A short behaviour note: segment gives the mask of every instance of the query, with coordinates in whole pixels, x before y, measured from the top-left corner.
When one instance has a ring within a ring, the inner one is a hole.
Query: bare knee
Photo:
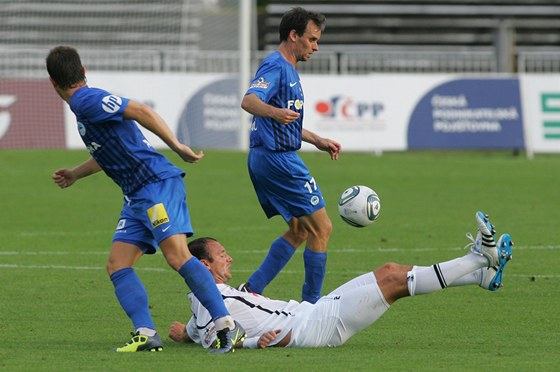
[[[304,242],[306,241],[308,237],[308,233],[305,229],[301,228],[294,229],[290,228],[284,235],[283,237],[293,246],[297,248],[298,247]]]
[[[121,270],[122,269],[127,268],[132,266],[125,263],[114,260],[110,257],[106,265],[106,270],[108,275],[110,276],[117,271]]]
[[[374,272],[379,286],[387,302],[391,304],[398,299],[408,295],[408,291],[406,275],[410,268],[410,266],[402,265],[390,262],[383,265]]]
[[[138,246],[128,243],[118,241],[114,241],[112,246],[110,254],[106,265],[106,269],[109,276],[110,276],[115,272],[125,268],[133,267],[138,260],[143,254],[143,253]]]
[[[396,271],[399,270],[402,265],[393,262],[389,262],[384,264],[375,270],[374,272],[377,280],[379,280],[385,277],[391,273]]]
[[[173,270],[178,271],[190,257],[188,257],[185,255],[174,255],[172,256],[166,256],[166,259],[168,264]]]
[[[298,218],[292,218],[288,224],[289,228],[287,232],[282,237],[287,240],[292,246],[296,248],[300,246],[304,242],[308,239],[308,231],[299,220]]]
[[[328,240],[329,239],[333,229],[332,221],[328,218],[324,219],[320,225],[319,229],[319,233],[318,235],[324,239]]]
[[[325,213],[323,217],[308,221],[305,225],[308,235],[307,239],[309,243],[312,239],[311,245],[317,245],[322,247],[326,250],[327,245],[331,235],[333,227],[332,222],[329,217]]]

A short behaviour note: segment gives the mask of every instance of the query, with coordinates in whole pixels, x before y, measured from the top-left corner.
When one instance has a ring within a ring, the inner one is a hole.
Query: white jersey
[[[242,325],[246,332],[248,338],[257,337],[268,331],[277,330],[281,331],[269,346],[275,345],[291,331],[291,337],[288,347],[314,347],[337,346],[342,344],[356,333],[375,322],[389,307],[378,286],[374,275],[370,272],[354,279],[339,287],[313,304],[305,302],[273,300],[257,294],[242,292],[225,284],[217,284],[217,288],[221,292],[224,302],[232,317]],[[191,292],[188,297],[192,304],[192,316],[186,327],[187,335],[195,342],[208,349],[216,338],[216,330],[209,313]]]
[[[249,338],[259,336],[265,332],[273,330],[281,330],[281,332],[271,344],[271,346],[279,342],[291,330],[297,316],[314,305],[307,302],[273,300],[258,294],[243,292],[225,284],[217,284],[217,288],[221,293],[226,307],[230,313],[244,328]],[[216,338],[216,330],[209,313],[193,294],[189,293],[188,297],[192,304],[193,317],[189,320],[186,329],[189,336],[193,341],[200,344],[207,349]]]

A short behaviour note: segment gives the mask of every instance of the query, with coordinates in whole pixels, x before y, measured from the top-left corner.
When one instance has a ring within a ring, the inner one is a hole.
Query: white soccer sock
[[[215,320],[214,323],[216,327],[217,330],[221,330],[227,327],[231,330],[235,329],[235,324],[233,318],[230,316],[225,316]]]
[[[147,337],[151,337],[155,336],[156,332],[155,330],[148,328],[144,327],[140,327],[135,331],[142,335],[149,336]]]
[[[429,293],[443,289],[464,276],[487,265],[487,259],[481,256],[471,253],[462,257],[423,268],[417,268],[407,273],[408,288],[410,296]]]
[[[479,285],[481,280],[481,273],[480,269],[478,269],[461,277],[457,279],[447,286],[450,287],[455,287],[469,285]]]
[[[481,277],[481,271],[478,269],[461,277],[452,282],[453,283],[448,283],[448,287],[455,287],[469,285],[480,285]],[[413,270],[419,269],[430,268],[430,266],[413,266]]]

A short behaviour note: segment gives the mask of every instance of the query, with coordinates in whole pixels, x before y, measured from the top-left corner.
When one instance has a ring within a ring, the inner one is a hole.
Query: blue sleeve
[[[110,94],[109,92],[100,90],[87,99],[82,101],[81,110],[81,114],[88,118],[91,124],[114,122],[122,122],[124,119],[124,111],[129,101],[129,99]]]
[[[269,103],[272,98],[277,95],[279,91],[281,67],[278,64],[266,63],[261,65],[254,78],[246,94],[254,94],[264,102]]]

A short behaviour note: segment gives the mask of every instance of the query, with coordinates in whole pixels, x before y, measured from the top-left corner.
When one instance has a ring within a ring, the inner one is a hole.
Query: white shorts
[[[386,301],[378,285],[374,273],[370,272],[362,275],[344,284],[322,298],[306,312],[299,316],[292,330],[291,340],[287,347],[333,347],[341,345],[352,336],[375,322],[390,306]]]

